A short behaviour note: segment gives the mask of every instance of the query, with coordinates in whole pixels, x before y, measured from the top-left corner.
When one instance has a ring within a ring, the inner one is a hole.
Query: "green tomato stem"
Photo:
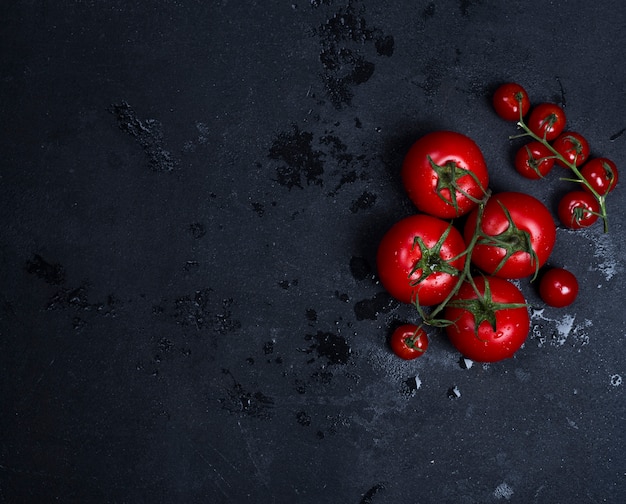
[[[603,221],[603,231],[608,234],[608,219],[605,195],[599,194],[583,176],[575,163],[572,163],[567,160],[547,141],[545,137],[541,137],[532,132],[525,122],[520,113],[520,119],[517,124],[525,133],[508,137],[511,139],[524,137],[528,136],[541,143],[554,154],[554,159],[562,163],[574,173],[576,179],[563,177],[561,180],[581,183],[588,189],[598,202],[600,210],[599,214]]]
[[[425,324],[440,327],[449,325],[454,322],[443,319],[436,319],[437,315],[447,306],[450,301],[458,292],[463,283],[467,280],[473,284],[473,280],[471,274],[471,257],[474,249],[479,239],[482,235],[481,230],[483,216],[485,207],[487,202],[491,196],[491,191],[487,189],[483,198],[478,205],[478,211],[475,230],[472,237],[465,251],[466,256],[464,266],[457,278],[457,282],[454,287],[445,299],[439,304],[427,315],[417,302],[415,305]]]

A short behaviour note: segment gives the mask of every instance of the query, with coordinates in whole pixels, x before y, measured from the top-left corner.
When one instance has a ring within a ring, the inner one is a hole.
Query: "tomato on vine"
[[[483,197],[488,186],[489,176],[483,155],[477,144],[467,136],[451,131],[435,131],[422,137],[413,144],[404,159],[401,171],[403,185],[410,199],[419,210],[439,218],[453,218],[466,214],[474,208]]]
[[[553,141],[552,146],[564,160],[571,165],[580,166],[586,161],[590,153],[590,147],[586,139],[579,133],[571,131],[563,132]],[[561,159],[557,158],[556,163],[563,167],[569,168]]]
[[[558,136],[564,131],[566,123],[566,118],[564,110],[554,103],[542,103],[537,105],[531,110],[527,123],[528,128],[537,136],[548,141],[554,140]]]
[[[580,170],[582,176],[587,182],[600,196],[604,196],[613,191],[618,182],[618,171],[615,163],[607,158],[600,157],[589,160]],[[590,192],[589,188],[583,184],[583,189]]]
[[[417,303],[422,306],[430,306],[440,303],[449,294],[456,284],[458,273],[465,265],[465,243],[461,234],[452,224],[432,216],[424,214],[416,214],[398,221],[386,232],[379,244],[376,260],[379,278],[384,288],[396,299],[405,303]]]
[[[474,211],[469,215],[464,228],[464,236],[467,242],[478,232],[479,236],[471,256],[471,262],[483,271],[497,277],[513,279],[536,275],[539,269],[548,259],[553,249],[556,238],[556,227],[550,212],[542,202],[528,194],[516,192],[501,192],[493,195],[486,203],[478,231],[479,212]]]
[[[552,169],[555,162],[555,158],[553,152],[547,147],[539,141],[532,141],[521,147],[517,152],[514,161],[514,167],[519,174],[529,179],[539,179],[546,176]]]
[[[578,229],[590,226],[597,221],[599,216],[600,206],[597,200],[591,193],[581,190],[576,190],[568,193],[563,196],[560,201],[557,209],[557,213],[562,224],[567,227],[573,229]]]
[[[574,302],[578,294],[579,288],[578,282],[575,275],[566,269],[560,268],[551,268],[541,277],[539,285],[539,292],[543,301],[550,306],[555,307],[563,307],[568,306]]]
[[[395,329],[392,334],[390,340],[390,346],[395,355],[405,360],[410,360],[421,357],[427,350],[429,343],[428,337],[423,328],[413,324],[403,324]]]
[[[503,119],[509,121],[517,121],[528,113],[530,106],[530,100],[527,92],[522,86],[516,83],[511,82],[500,85],[496,90],[492,98],[492,102],[495,112]]]
[[[453,323],[446,326],[446,333],[453,346],[465,357],[478,362],[493,362],[512,357],[525,341],[530,330],[530,319],[524,296],[518,288],[507,280],[495,277],[476,277],[462,285],[458,292],[448,304],[444,312],[444,317]]]

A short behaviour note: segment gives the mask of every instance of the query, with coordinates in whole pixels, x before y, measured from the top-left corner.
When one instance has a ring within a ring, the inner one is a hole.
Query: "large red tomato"
[[[525,341],[530,330],[530,319],[523,294],[516,286],[504,279],[493,277],[478,277],[473,279],[474,285],[466,281],[445,308],[444,317],[454,323],[446,327],[446,334],[453,345],[463,356],[478,362],[493,362],[512,357]]]
[[[377,252],[377,266],[379,278],[384,288],[394,297],[404,303],[418,303],[422,306],[431,306],[440,303],[451,291],[457,282],[458,271],[462,269],[465,263],[465,244],[460,232],[449,223],[440,219],[424,214],[417,214],[403,219],[390,228],[382,239]]]
[[[556,238],[556,227],[550,212],[544,204],[534,197],[524,193],[512,192],[502,192],[492,196],[485,205],[481,223],[481,235],[473,251],[471,259],[474,264],[488,274],[504,278],[522,278],[536,274],[537,270],[547,261],[553,249]],[[476,231],[478,211],[474,210],[468,217],[464,230],[465,239],[469,242]]]
[[[411,200],[420,211],[441,218],[454,218],[468,213],[484,196],[488,186],[489,178],[483,154],[477,144],[467,136],[451,131],[437,131],[426,135],[413,144],[404,160],[401,173],[403,184]]]

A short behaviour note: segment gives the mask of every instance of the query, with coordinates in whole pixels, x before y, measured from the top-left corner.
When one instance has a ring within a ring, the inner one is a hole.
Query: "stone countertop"
[[[432,329],[430,349],[420,360],[405,362],[394,357],[387,345],[390,326],[415,319],[415,311],[390,299],[377,280],[374,257],[381,235],[397,220],[415,211],[402,188],[398,172],[407,149],[421,135],[440,128],[458,131],[474,138],[487,158],[493,189],[529,192],[553,209],[568,186],[556,169],[540,183],[520,178],[511,165],[515,127],[496,117],[489,96],[500,82],[518,81],[536,102],[553,101],[565,107],[569,127],[586,135],[593,152],[625,166],[626,8],[622,2],[456,1],[293,0],[289,1],[67,1],[5,3],[0,6],[1,187],[0,350],[0,502],[125,503],[489,503],[626,503],[624,281],[626,197],[621,184],[608,200],[611,231],[604,235],[599,225],[575,233],[559,226],[551,263],[574,271],[582,285],[577,302],[564,310],[544,306],[529,281],[516,282],[528,298],[532,329],[527,342],[513,359],[488,365],[464,360],[442,334]]]

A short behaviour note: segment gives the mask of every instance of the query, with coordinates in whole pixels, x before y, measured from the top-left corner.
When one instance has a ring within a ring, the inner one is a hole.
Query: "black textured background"
[[[526,190],[553,207],[567,188],[556,169],[544,182],[523,181],[511,167],[513,126],[498,119],[490,107],[490,94],[501,81],[516,80],[526,87],[534,102],[553,100],[565,106],[571,128],[588,136],[593,152],[625,165],[626,130],[626,9],[622,1],[412,1],[348,0],[234,1],[22,0],[0,4],[0,216],[0,503],[481,503],[626,503],[624,293],[624,191],[621,185],[609,200],[610,234],[602,235],[600,225],[579,233],[559,229],[552,264],[571,268],[582,282],[579,300],[566,310],[545,308],[528,282],[519,282],[531,303],[532,335],[513,360],[489,365],[466,363],[435,331],[427,355],[414,362],[401,362],[385,346],[391,325],[413,318],[413,311],[390,300],[377,282],[373,259],[379,239],[387,228],[413,210],[399,183],[399,166],[410,144],[425,132],[448,128],[471,136],[484,150],[495,190]]]

